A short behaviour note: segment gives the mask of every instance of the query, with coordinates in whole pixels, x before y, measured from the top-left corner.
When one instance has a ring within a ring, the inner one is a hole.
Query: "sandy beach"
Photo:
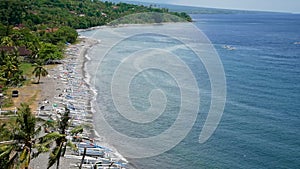
[[[93,126],[93,111],[91,105],[91,100],[95,97],[95,93],[91,91],[88,82],[88,76],[84,70],[85,61],[88,61],[86,54],[91,47],[100,42],[96,40],[83,37],[79,37],[79,43],[67,47],[65,51],[66,56],[62,63],[49,70],[48,69],[49,75],[41,80],[40,88],[41,92],[40,99],[38,102],[38,108],[36,111],[37,116],[43,117],[47,116],[51,116],[55,113],[61,112],[66,104],[75,110],[80,112],[77,114],[72,114],[72,125],[80,125],[84,126],[84,135],[96,141],[96,144],[107,147],[112,151],[108,154],[109,158],[113,158],[119,161],[128,162],[116,150],[107,143],[103,142],[103,138],[98,137]],[[63,169],[74,168],[78,168],[81,158],[74,159],[74,152],[68,150],[65,157],[61,158],[60,168]],[[49,153],[40,154],[39,158],[33,159],[30,165],[32,169],[47,168]],[[55,164],[54,166],[50,168],[56,168]],[[42,111],[39,109],[43,107]]]

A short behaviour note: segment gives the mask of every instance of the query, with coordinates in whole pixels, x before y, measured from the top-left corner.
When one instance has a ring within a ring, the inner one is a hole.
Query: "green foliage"
[[[82,133],[83,131],[83,127],[81,126],[77,126],[73,128],[70,133],[72,136],[79,134],[77,133]]]
[[[8,54],[4,52],[1,52],[0,57],[0,67],[0,81],[3,81],[5,85],[12,86],[16,86],[18,85],[24,80],[22,76],[22,70],[20,70],[20,63],[18,59],[18,55],[15,51],[13,54]]]
[[[38,79],[37,83],[39,83],[40,79],[41,76],[46,77],[44,76],[48,75],[48,74],[47,70],[42,66],[44,65],[42,61],[38,61],[40,62],[36,62],[33,66],[34,66],[34,69],[32,73],[32,74],[36,75],[34,76],[39,78]]]
[[[25,8],[27,5],[27,3],[23,1],[17,0],[1,0],[0,7],[0,17],[1,23],[3,23],[6,27],[6,35],[10,34],[9,33],[9,29],[10,25],[14,25],[22,23],[22,22],[26,15],[26,11],[27,12]]]
[[[174,22],[179,22],[183,17],[183,20],[191,21],[191,18],[185,13],[169,12],[166,8],[161,9],[124,3],[117,3],[108,2],[85,0],[80,1],[76,0],[1,0],[0,7],[0,46],[7,46],[24,47],[32,52],[29,56],[25,56],[24,60],[33,63],[40,59],[46,63],[47,61],[61,59],[63,58],[63,50],[66,43],[75,43],[78,35],[76,29],[80,29],[104,25],[110,23],[115,20],[119,23],[141,23],[140,17],[144,17],[143,21],[147,23]],[[0,81],[6,85],[14,86],[19,85],[23,81],[22,72],[19,67],[20,62],[17,54],[9,59],[2,54],[0,55]],[[116,20],[130,14],[144,13],[147,12],[152,12],[153,16],[139,14],[136,19],[132,20],[124,18],[121,20]],[[175,16],[158,14],[158,13],[171,14]]]
[[[59,167],[60,161],[60,157],[65,155],[66,147],[68,146],[74,149],[74,145],[66,139],[65,134],[66,136],[66,130],[69,128],[70,124],[70,110],[66,107],[65,106],[65,111],[61,118],[58,122],[56,127],[57,127],[58,132],[63,136],[61,137],[60,137],[55,140],[56,144],[55,148],[54,148],[50,154],[47,168],[49,168],[55,164],[56,163],[58,169]],[[73,134],[76,134],[83,131],[78,127],[78,128],[73,129]]]
[[[5,2],[0,9],[12,9],[7,13],[3,10],[3,15],[4,16],[0,17],[1,21],[7,21],[2,23],[13,25],[21,23],[25,24],[28,27],[33,30],[38,30],[44,25],[48,25],[44,28],[51,28],[63,26],[68,26],[77,29],[81,29],[95,26],[104,25],[114,20],[130,14],[148,12],[169,13],[168,9],[162,9],[144,6],[132,5],[134,4],[121,3],[115,4],[117,3],[107,2],[86,0],[82,1],[74,0],[25,0],[13,0],[13,2],[8,3],[9,0],[5,0]],[[172,14],[182,17],[186,20],[190,20],[190,18],[187,14],[173,12]],[[13,5],[18,3],[24,5],[22,6],[18,5],[14,6]],[[12,11],[18,10],[18,12],[14,12]],[[11,19],[16,17],[16,20]]]
[[[59,47],[50,43],[41,43],[40,46],[40,48],[37,54],[37,59],[39,59],[45,61],[61,59],[63,58],[63,52],[58,48]]]
[[[14,105],[13,101],[11,97],[9,97],[7,98],[2,100],[2,108],[12,107]]]
[[[15,44],[12,38],[8,36],[5,36],[1,38],[1,45],[4,46],[14,46]]]
[[[126,16],[115,20],[109,23],[110,25],[127,24],[140,24],[153,23],[172,22],[188,22],[183,18],[179,17],[175,15],[171,15],[167,13],[149,12],[145,13],[139,13],[132,15]]]
[[[17,117],[12,118],[8,123],[3,124],[0,128],[0,134],[1,138],[0,147],[0,169],[13,168],[28,168],[32,157],[34,158],[38,156],[40,153],[48,151],[52,143],[56,138],[61,137],[61,135],[58,135],[48,134],[39,138],[38,136],[41,130],[41,126],[37,126],[37,118],[32,114],[30,109],[27,104],[21,104],[21,108],[18,108]],[[33,153],[33,149],[37,149],[37,153]],[[46,140],[45,143],[41,141]]]
[[[31,76],[32,74],[32,70],[33,72],[34,68],[33,64],[24,62],[20,64],[20,69],[23,73],[23,75],[27,76]]]
[[[54,32],[53,35],[55,38],[56,36],[59,41],[58,42],[65,42],[74,43],[76,41],[78,34],[76,30],[71,28],[72,27],[63,26],[61,27],[60,27],[58,31]],[[57,44],[59,43],[55,43]]]

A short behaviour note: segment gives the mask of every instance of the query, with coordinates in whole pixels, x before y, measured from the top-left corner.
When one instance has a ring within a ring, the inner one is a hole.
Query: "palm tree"
[[[45,135],[41,137],[37,137],[40,133],[42,126],[37,126],[37,118],[32,114],[30,109],[27,104],[22,104],[18,111],[17,117],[15,117],[8,123],[6,123],[0,127],[1,131],[0,132],[0,136],[4,136],[4,138],[1,137],[0,148],[0,161],[2,162],[1,167],[6,168],[23,168],[28,169],[31,159],[37,157],[41,153],[48,152],[53,141],[62,136],[58,132]],[[34,154],[33,150],[34,149],[38,152]]]
[[[15,44],[13,40],[10,38],[12,37],[6,36],[2,38],[1,41],[1,45],[4,46],[14,46]]]
[[[56,145],[54,149],[52,151],[49,157],[48,165],[48,169],[56,163],[56,168],[59,169],[60,161],[60,157],[64,155],[66,151],[66,147],[68,146],[72,148],[70,149],[76,149],[75,145],[69,141],[68,140],[66,137],[66,130],[69,128],[70,124],[70,110],[66,107],[65,106],[65,111],[63,115],[59,121],[58,120],[57,126],[59,134],[61,134],[61,137],[57,138],[56,141]],[[78,126],[71,130],[71,135],[75,135],[83,132],[83,128],[80,126]]]
[[[41,46],[38,40],[36,38],[31,41],[26,43],[28,44],[24,45],[27,46],[29,50],[33,51],[32,52],[30,58],[29,56],[30,62],[35,62],[33,61],[37,59],[39,50]]]
[[[0,63],[1,64],[0,71],[0,80],[5,82],[6,85],[17,85],[21,80],[22,71],[20,69],[20,63],[18,59],[18,55],[16,52],[13,54],[8,54],[4,52],[1,52],[1,56],[0,58],[2,59]]]
[[[48,74],[47,70],[43,67],[43,62],[41,61],[39,61],[35,63],[34,66],[35,67],[32,73],[32,74],[36,75],[34,76],[39,78],[38,79],[37,84],[39,84],[40,78],[42,76],[44,77],[48,75]]]

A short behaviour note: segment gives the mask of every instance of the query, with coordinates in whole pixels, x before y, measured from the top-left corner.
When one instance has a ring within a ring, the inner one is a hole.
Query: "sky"
[[[251,10],[270,11],[283,12],[300,13],[300,0],[130,0],[133,1],[146,2],[159,3],[174,4],[191,6],[208,7],[215,8],[234,9]]]

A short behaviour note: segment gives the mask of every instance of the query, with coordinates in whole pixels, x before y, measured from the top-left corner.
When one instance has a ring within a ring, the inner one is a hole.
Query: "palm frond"
[[[41,143],[45,143],[45,142],[57,140],[59,138],[65,137],[66,136],[57,132],[51,132],[53,133],[49,133],[44,136],[43,136],[39,138],[38,138],[40,142]]]
[[[15,164],[16,166],[15,161],[17,159],[18,155],[18,153],[12,150],[10,153],[9,159],[8,160],[6,164],[7,166],[7,168],[15,168]]]
[[[71,148],[73,151],[77,151],[78,149],[75,144],[74,144],[70,141],[68,141],[67,144],[67,146]]]
[[[50,154],[49,158],[48,165],[47,169],[48,169],[56,163],[60,155],[61,150],[62,148],[62,144],[58,145],[60,146],[56,146]]]
[[[21,153],[19,158],[21,163],[23,163],[27,160],[28,156],[29,154],[30,156],[28,148],[24,148],[22,152]]]
[[[9,158],[9,154],[10,154],[13,148],[13,146],[3,146],[2,148],[1,146],[1,151],[2,153],[0,155],[0,160],[1,160],[7,157]]]
[[[2,141],[0,142],[0,146],[5,145],[12,145],[17,143],[19,141],[15,140],[10,140],[8,141]]]
[[[34,136],[38,136],[42,130],[42,126],[38,126],[34,132],[33,134]]]
[[[49,140],[47,141],[39,144],[35,144],[33,148],[36,148],[38,152],[36,153],[34,153],[33,158],[36,158],[39,154],[47,152],[51,151],[50,150],[50,148],[53,143],[53,140]]]
[[[72,129],[70,133],[72,134],[70,135],[75,135],[79,133],[82,133],[83,131],[83,127],[81,126],[76,126],[76,127]]]

